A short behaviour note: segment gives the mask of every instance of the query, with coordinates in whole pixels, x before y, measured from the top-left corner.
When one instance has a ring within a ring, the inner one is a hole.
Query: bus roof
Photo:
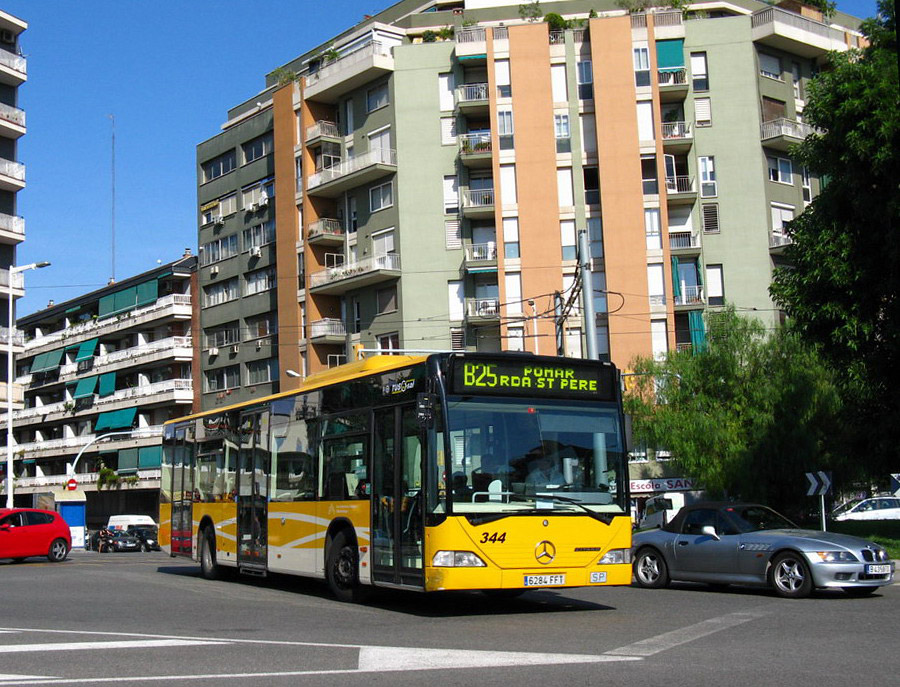
[[[166,421],[164,425],[185,421],[236,409],[258,405],[276,399],[285,397],[378,373],[411,366],[426,361],[427,355],[374,355],[361,360],[318,372],[306,378],[298,388],[218,408],[203,411],[171,420]]]

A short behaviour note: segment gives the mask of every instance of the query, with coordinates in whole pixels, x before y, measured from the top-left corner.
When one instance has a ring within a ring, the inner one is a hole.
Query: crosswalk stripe
[[[155,639],[151,640],[133,640],[85,642],[14,644],[0,645],[0,652],[4,654],[33,652],[99,650],[138,648],[172,647],[206,645],[224,645],[228,642],[197,640],[165,639]]]

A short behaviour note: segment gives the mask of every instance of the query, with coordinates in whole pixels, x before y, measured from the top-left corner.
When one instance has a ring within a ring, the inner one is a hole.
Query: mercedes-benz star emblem
[[[535,557],[538,562],[543,565],[547,565],[555,559],[556,553],[556,549],[553,543],[547,540],[543,540],[536,545],[535,550]]]

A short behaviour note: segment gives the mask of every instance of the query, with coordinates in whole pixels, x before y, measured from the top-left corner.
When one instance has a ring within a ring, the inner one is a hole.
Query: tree
[[[519,5],[518,12],[521,18],[530,22],[538,22],[544,13],[541,9],[539,0],[533,0],[532,2]]]
[[[830,433],[840,404],[831,376],[815,352],[788,329],[780,329],[769,337],[758,320],[740,317],[730,308],[708,316],[709,337],[706,349],[701,352],[670,352],[665,360],[639,359],[633,367],[637,375],[626,398],[626,410],[632,414],[635,437],[649,445],[667,449],[680,469],[698,481],[710,495],[736,497],[759,501],[790,512],[805,502],[798,497],[804,493],[804,471],[834,468],[840,456],[830,452]]]
[[[776,270],[771,291],[773,298],[785,309],[803,338],[817,345],[825,358],[840,372],[842,393],[855,435],[850,443],[867,464],[871,476],[886,479],[888,472],[900,469],[896,448],[900,440],[900,396],[894,388],[900,366],[900,242],[897,231],[900,214],[900,92],[898,82],[895,6],[886,0],[879,0],[879,17],[865,21],[862,28],[871,43],[863,49],[829,55],[827,68],[810,83],[803,120],[824,132],[810,136],[792,151],[795,159],[823,180],[821,192],[806,210],[787,226],[792,243],[784,252],[790,267]]]

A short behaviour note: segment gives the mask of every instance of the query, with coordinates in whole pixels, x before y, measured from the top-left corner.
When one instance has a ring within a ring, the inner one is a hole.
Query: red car
[[[0,509],[0,559],[11,558],[18,562],[32,556],[46,556],[52,562],[60,562],[66,558],[71,548],[71,538],[69,526],[57,512],[43,510],[18,508],[16,509]]]

